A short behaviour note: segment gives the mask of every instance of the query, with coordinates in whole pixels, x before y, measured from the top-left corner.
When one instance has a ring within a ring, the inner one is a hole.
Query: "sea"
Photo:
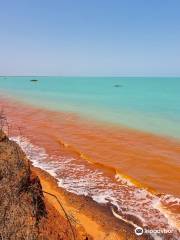
[[[123,125],[132,128],[164,135],[180,138],[180,128],[179,124],[180,118],[180,77],[173,78],[167,77],[0,77],[0,88],[4,90],[23,101],[52,110],[74,112],[96,120],[105,121],[110,123]],[[37,82],[29,82],[34,79],[39,81]]]
[[[7,116],[12,126],[11,139],[19,143],[30,159],[34,166],[42,168],[56,178],[60,187],[76,194],[90,197],[99,204],[111,207],[112,213],[135,227],[140,227],[151,230],[151,234],[154,239],[165,239],[171,234],[175,240],[180,238],[180,127],[180,77],[93,77],[31,76],[0,76],[0,106]]]

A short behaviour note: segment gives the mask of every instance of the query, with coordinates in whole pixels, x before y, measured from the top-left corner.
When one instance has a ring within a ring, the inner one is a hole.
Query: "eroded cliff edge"
[[[16,143],[8,139],[8,138],[0,129],[0,239],[6,240],[25,239],[31,240],[38,239],[72,239],[69,232],[69,228],[67,220],[62,216],[60,216],[52,206],[45,202],[41,184],[39,178],[32,173],[30,164],[24,153]]]

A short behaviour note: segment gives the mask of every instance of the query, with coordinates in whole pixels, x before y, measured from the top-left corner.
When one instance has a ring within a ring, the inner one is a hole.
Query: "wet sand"
[[[137,237],[134,232],[134,228],[129,225],[124,223],[124,222],[114,218],[109,207],[101,206],[90,199],[91,198],[76,195],[68,192],[58,186],[56,180],[43,170],[32,167],[33,171],[40,179],[42,185],[43,191],[49,192],[49,193],[53,194],[58,197],[66,211],[72,215],[73,215],[73,221],[76,227],[81,234],[82,238],[87,234],[96,240],[101,240],[105,239],[110,240],[122,240],[126,239],[130,240],[137,239]],[[61,214],[59,215],[64,215],[60,206],[55,198],[44,193],[46,200]],[[146,237],[138,237],[139,240],[148,239],[147,235]]]

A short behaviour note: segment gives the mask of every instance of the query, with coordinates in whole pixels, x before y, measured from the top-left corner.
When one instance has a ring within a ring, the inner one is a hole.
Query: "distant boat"
[[[39,80],[35,79],[33,79],[29,81],[33,82],[37,82]]]

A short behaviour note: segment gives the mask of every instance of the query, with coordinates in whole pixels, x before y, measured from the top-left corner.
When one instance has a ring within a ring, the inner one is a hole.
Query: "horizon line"
[[[0,75],[0,77],[97,77],[102,78],[100,77],[104,78],[103,77],[107,78],[112,77],[128,77],[126,78],[131,77],[147,77],[151,78],[156,77],[167,77],[167,78],[169,77],[180,78],[180,75]]]

